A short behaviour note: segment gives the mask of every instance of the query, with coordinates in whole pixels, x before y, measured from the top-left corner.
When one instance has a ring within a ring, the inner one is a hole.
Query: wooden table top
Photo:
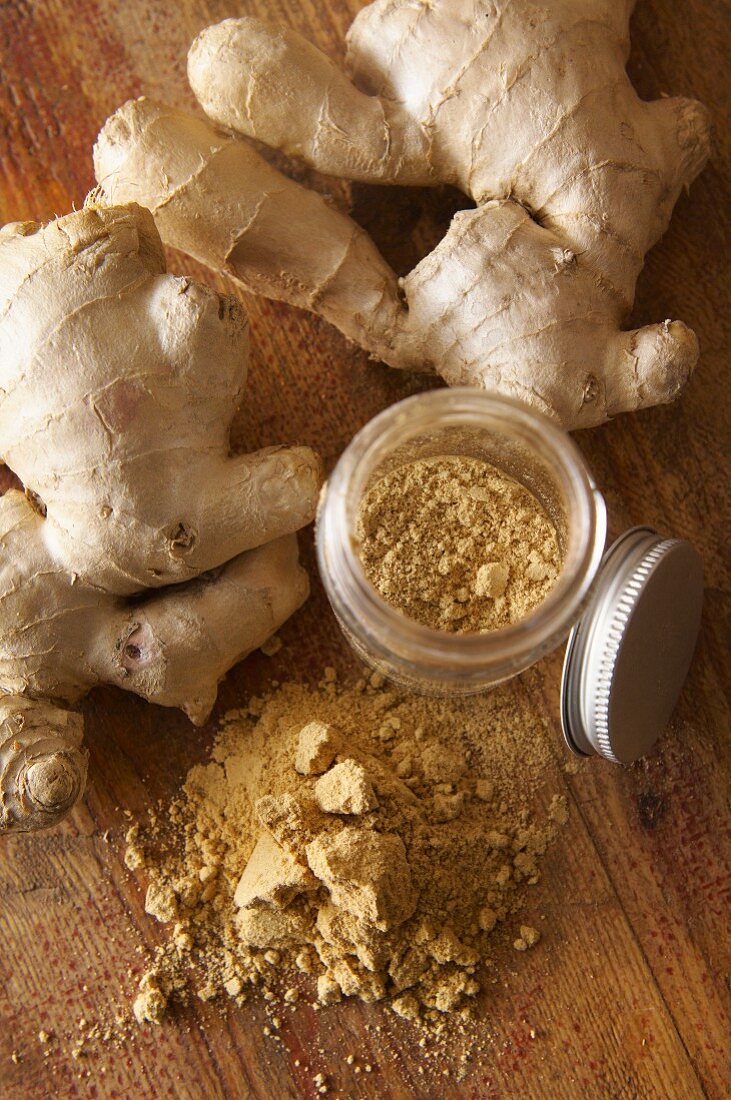
[[[513,685],[553,718],[554,770],[548,782],[569,797],[571,821],[546,859],[536,898],[551,927],[541,947],[512,961],[481,1007],[491,1042],[461,1083],[445,1055],[443,1084],[423,1084],[414,1030],[381,1007],[351,1004],[318,1014],[306,1006],[284,1020],[280,1045],[263,1034],[265,1015],[255,1002],[228,1012],[201,1002],[173,1013],[170,1021],[74,1059],[69,1052],[80,1019],[94,1020],[132,992],[146,962],[138,949],[163,941],[163,931],[143,912],[144,884],[122,862],[128,811],[140,820],[149,804],[172,796],[192,762],[204,759],[219,715],[258,689],[268,678],[317,677],[326,663],[347,674],[356,667],[315,582],[313,598],[281,633],[286,646],[272,661],[256,654],[226,678],[212,722],[199,732],[182,717],[113,690],[96,691],[85,705],[91,776],[84,801],[67,822],[50,833],[0,838],[0,1096],[7,1098],[315,1098],[314,1073],[324,1072],[342,1098],[471,1097],[693,1100],[731,1095],[729,1056],[729,741],[724,689],[729,589],[723,523],[728,514],[728,391],[731,174],[729,162],[729,8],[716,0],[639,0],[630,70],[641,95],[687,94],[706,102],[716,123],[713,160],[677,207],[669,233],[649,257],[637,294],[636,324],[676,316],[695,328],[703,347],[699,367],[680,403],[628,416],[577,437],[609,505],[612,534],[640,522],[693,541],[703,555],[707,590],[701,639],[691,674],[669,729],[649,758],[628,769],[592,760],[575,775],[567,773],[558,720],[559,653],[544,661]],[[184,73],[187,46],[203,25],[235,13],[259,14],[294,26],[336,57],[359,0],[83,0],[10,0],[0,5],[0,220],[45,219],[80,206],[93,183],[90,150],[101,123],[124,99],[144,93],[193,108]],[[246,297],[252,323],[253,357],[247,400],[237,424],[236,442],[253,447],[284,441],[310,443],[330,464],[365,420],[413,388],[414,382],[367,358],[321,320],[283,305]],[[394,262],[409,267],[420,235],[416,212],[444,229],[443,196],[353,188],[353,208]],[[169,266],[232,292],[231,286],[173,252]],[[56,1037],[46,1046],[37,1037],[42,1029]]]

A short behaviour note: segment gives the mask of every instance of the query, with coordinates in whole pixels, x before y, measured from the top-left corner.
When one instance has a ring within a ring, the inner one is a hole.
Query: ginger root
[[[455,215],[444,240],[401,281],[354,222],[276,171],[236,136],[144,99],[127,103],[105,124],[94,149],[97,179],[111,202],[136,198],[151,207],[164,239],[240,280],[249,289],[317,311],[369,351],[394,367],[436,371],[450,384],[474,384],[528,401],[569,428],[593,426],[618,413],[672,400],[680,391],[699,356],[695,335],[678,320],[623,332],[645,255],[667,227],[675,200],[703,166],[709,151],[709,122],[703,106],[686,98],[641,102],[625,74],[633,0],[564,0],[543,6],[524,0],[377,0],[359,13],[348,35],[347,76],[299,34],[245,17],[210,26],[194,42],[188,57],[189,82],[212,121],[304,160],[320,171],[370,183],[460,187],[477,205]]]
[[[39,828],[56,821],[70,809],[84,788],[83,717],[67,709],[98,683],[114,684],[161,705],[181,707],[194,723],[203,723],[215,701],[218,681],[240,659],[267,640],[308,595],[308,578],[299,565],[295,531],[313,518],[321,477],[319,459],[306,447],[274,447],[234,458],[229,455],[229,429],[245,382],[248,352],[248,321],[239,304],[166,271],[161,242],[150,213],[135,205],[113,208],[89,207],[48,224],[12,223],[0,231],[0,453],[26,490],[10,489],[0,501],[0,830]]]

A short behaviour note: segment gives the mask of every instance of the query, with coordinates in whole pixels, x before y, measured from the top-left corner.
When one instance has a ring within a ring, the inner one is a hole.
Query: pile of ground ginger
[[[268,1001],[330,1005],[348,997],[385,1002],[396,1014],[429,1027],[453,1013],[464,1013],[480,989],[491,955],[491,941],[502,928],[517,951],[533,947],[540,931],[520,920],[519,911],[527,888],[539,881],[539,860],[568,813],[564,797],[544,795],[540,821],[530,815],[527,798],[550,755],[548,737],[535,714],[504,689],[459,701],[408,695],[389,686],[375,673],[343,687],[328,669],[318,687],[288,682],[224,717],[208,763],[190,769],[180,797],[143,832],[138,824],[129,831],[126,864],[147,877],[146,910],[170,928],[170,938],[142,979],[133,1009],[138,1021],[160,1022],[172,995],[211,998],[224,993],[241,1005],[255,989]]]

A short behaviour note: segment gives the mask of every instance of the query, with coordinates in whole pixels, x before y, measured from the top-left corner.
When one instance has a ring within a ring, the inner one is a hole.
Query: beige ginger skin
[[[700,171],[709,153],[708,115],[700,103],[678,98],[641,102],[626,75],[631,0],[376,0],[357,16],[347,37],[346,74],[296,32],[247,17],[227,20],[204,30],[189,50],[188,73],[194,92],[210,119],[225,131],[145,99],[129,102],[107,121],[95,148],[96,176],[110,201],[137,199],[151,208],[165,240],[240,280],[249,289],[318,311],[369,352],[395,367],[436,371],[450,384],[473,384],[526,400],[570,429],[595,425],[618,413],[669,401],[679,394],[699,357],[696,336],[679,320],[623,331],[646,253],[665,231],[678,196]],[[476,207],[456,214],[443,241],[400,281],[361,230],[322,199],[279,174],[235,134],[247,135],[305,161],[319,171],[375,184],[456,185],[475,200]]]
[[[230,457],[229,429],[245,383],[248,354],[248,322],[240,305],[186,279],[167,275],[161,242],[149,211],[134,205],[113,208],[89,207],[45,225],[14,223],[0,229],[0,453],[27,491],[9,490],[0,500],[0,831],[43,827],[62,818],[82,793],[86,770],[82,717],[68,709],[99,683],[115,684],[162,705],[181,707],[195,724],[204,721],[215,701],[218,681],[236,662],[265,641],[308,595],[308,579],[299,564],[295,531],[312,520],[321,479],[319,458],[306,447],[274,447],[244,456]]]

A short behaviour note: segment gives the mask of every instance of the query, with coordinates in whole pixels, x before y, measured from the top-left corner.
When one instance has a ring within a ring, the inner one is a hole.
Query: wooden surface
[[[125,807],[137,819],[149,804],[174,793],[191,762],[204,758],[216,721],[197,732],[184,719],[112,690],[96,692],[85,707],[91,760],[89,788],[81,808],[54,833],[0,839],[0,1097],[131,1097],[135,1098],[314,1097],[313,1073],[327,1073],[334,1095],[349,1099],[407,1097],[692,1099],[729,1096],[729,748],[724,686],[728,579],[723,560],[728,494],[728,265],[730,190],[728,114],[729,8],[718,0],[641,0],[634,22],[633,78],[642,95],[690,94],[708,104],[716,123],[714,160],[677,208],[670,232],[649,258],[638,292],[636,322],[682,317],[701,337],[701,364],[680,404],[629,416],[578,438],[609,504],[612,533],[639,522],[694,541],[704,557],[707,588],[702,638],[686,689],[669,730],[649,759],[628,769],[593,760],[576,775],[567,774],[556,716],[561,656],[553,655],[514,686],[554,718],[555,768],[549,784],[570,796],[571,822],[548,857],[533,903],[549,920],[543,945],[512,963],[483,1003],[484,1032],[491,1040],[462,1083],[446,1055],[443,1081],[423,1080],[414,1032],[381,1008],[351,1005],[318,1014],[305,1006],[283,1023],[283,1045],[263,1035],[263,1011],[255,1004],[223,1014],[215,1004],[195,1004],[163,1025],[74,1061],[69,1038],[82,1018],[93,1021],[130,992],[144,964],[138,946],[153,947],[161,932],[143,912],[141,883],[122,865]],[[105,117],[127,97],[144,93],[192,107],[185,79],[185,48],[207,22],[237,13],[255,13],[293,25],[336,56],[359,0],[79,0],[8,0],[0,5],[0,218],[45,219],[80,205],[92,182],[90,146]],[[238,423],[237,441],[251,447],[288,440],[313,444],[331,464],[358,426],[414,384],[364,357],[324,323],[288,307],[250,299],[254,349],[248,400]],[[309,605],[283,630],[285,649],[271,662],[258,655],[234,671],[223,684],[216,715],[244,699],[268,677],[316,677],[326,662],[350,672],[354,666],[317,585]],[[449,198],[357,188],[353,207],[394,261],[408,267],[423,236],[417,214],[443,228]],[[171,270],[225,285],[183,257],[171,254]],[[46,1057],[36,1035],[42,1028],[57,1036]],[[368,1061],[372,1074],[354,1072]]]

